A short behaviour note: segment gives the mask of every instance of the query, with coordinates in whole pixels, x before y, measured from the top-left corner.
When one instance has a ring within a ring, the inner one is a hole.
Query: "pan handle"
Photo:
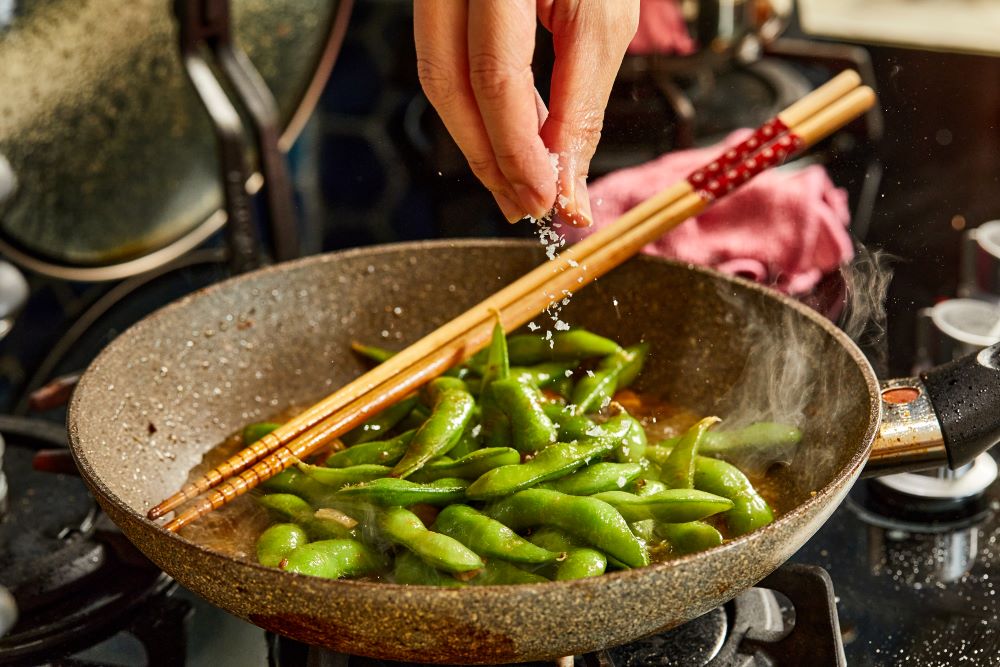
[[[878,436],[862,475],[871,476],[919,470],[947,465],[953,469],[961,468],[1000,441],[1000,343],[976,353],[931,369],[916,377],[889,380],[883,383],[881,393],[883,415]]]
[[[971,462],[976,456],[989,449],[1000,440],[1000,342],[979,352],[931,369],[920,375],[937,417],[947,452],[949,465],[953,469]]]

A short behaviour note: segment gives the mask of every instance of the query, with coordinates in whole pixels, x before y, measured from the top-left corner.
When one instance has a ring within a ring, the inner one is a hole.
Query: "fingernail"
[[[586,185],[586,178],[579,177],[573,181],[566,183],[564,193],[557,196],[558,208],[562,217],[568,224],[578,227],[589,227],[592,223],[592,213]]]
[[[499,208],[507,221],[513,224],[526,217],[521,206],[505,195],[495,191],[494,196]]]
[[[527,210],[530,215],[536,219],[541,218],[547,215],[552,206],[552,202],[546,201],[542,194],[530,186],[518,183],[514,183],[512,186],[523,208]]]
[[[575,212],[580,226],[588,227],[593,224],[592,210],[585,177],[578,177],[576,181],[576,186],[574,196],[574,202]]]

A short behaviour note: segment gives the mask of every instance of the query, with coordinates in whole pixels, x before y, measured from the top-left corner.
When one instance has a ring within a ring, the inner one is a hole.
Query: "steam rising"
[[[884,372],[887,366],[886,329],[886,315],[885,302],[888,289],[893,274],[891,264],[896,258],[880,250],[869,250],[861,246],[854,260],[840,270],[847,294],[844,311],[838,326],[867,354],[876,372]]]
[[[828,339],[820,329],[806,324],[791,309],[782,309],[777,321],[772,312],[749,308],[735,293],[723,292],[719,296],[747,319],[743,328],[748,360],[732,389],[721,399],[717,410],[725,419],[718,430],[734,430],[762,420],[795,425],[806,434],[804,438],[816,437],[837,426],[839,417],[864,398],[846,390],[839,365],[826,363]],[[836,305],[841,305],[839,326],[863,349],[873,355],[876,368],[885,363],[885,297],[892,274],[889,264],[891,257],[881,252],[861,248],[853,261],[840,269],[843,289]],[[750,471],[762,472],[775,462],[791,463],[798,452],[807,447],[811,451],[828,451],[832,457],[836,450],[810,446],[800,446],[752,448],[726,455],[736,464]],[[803,474],[828,470],[823,461],[811,459]],[[817,396],[824,397],[818,415],[816,403]],[[807,483],[822,481],[818,478]]]

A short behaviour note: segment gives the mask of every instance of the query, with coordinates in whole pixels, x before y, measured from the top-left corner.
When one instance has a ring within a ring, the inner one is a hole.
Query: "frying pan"
[[[144,517],[147,508],[177,489],[205,452],[248,422],[266,418],[288,406],[309,404],[364,370],[348,349],[352,339],[402,347],[535,266],[544,256],[532,242],[445,241],[384,246],[315,257],[246,274],[187,297],[147,317],[112,342],[85,372],[72,400],[69,423],[72,450],[84,478],[106,512],[153,562],[211,603],[271,631],[334,650],[380,658],[432,662],[490,663],[550,659],[622,643],[693,619],[753,585],[791,556],[828,518],[862,472],[880,430],[883,391],[859,349],[827,320],[797,302],[754,284],[708,270],[648,257],[634,258],[573,297],[562,318],[627,344],[647,339],[653,352],[636,388],[695,411],[728,417],[750,406],[775,414],[795,410],[805,435],[788,464],[767,474],[783,514],[773,523],[709,551],[646,567],[583,580],[519,586],[448,589],[320,579],[282,572],[218,553],[169,532]],[[883,469],[940,465],[946,455],[942,440],[973,440],[980,431],[956,435],[943,417],[944,431],[925,426],[925,401],[948,376],[898,381],[884,391],[891,401],[872,460]],[[996,371],[980,366],[991,386],[996,387]],[[953,463],[969,453],[958,447]]]

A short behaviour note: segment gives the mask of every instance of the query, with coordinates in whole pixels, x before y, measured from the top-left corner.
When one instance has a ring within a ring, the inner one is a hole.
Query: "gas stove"
[[[1000,492],[996,461],[987,454],[961,476],[904,475],[860,482],[843,505],[792,561],[734,600],[681,627],[619,647],[547,664],[577,667],[659,665],[727,666],[836,665],[994,665],[1000,655],[1000,607],[995,588],[1000,580]],[[403,667],[398,663],[335,654],[273,635],[211,606],[169,580],[129,546],[96,509],[81,482],[72,476],[34,471],[32,463],[43,449],[39,466],[58,469],[60,431],[43,422],[7,419],[0,423],[6,438],[5,468],[11,481],[8,512],[0,523],[0,531],[21,531],[18,550],[0,557],[0,581],[14,591],[21,618],[0,642],[0,664],[143,665],[328,665],[368,667]]]

